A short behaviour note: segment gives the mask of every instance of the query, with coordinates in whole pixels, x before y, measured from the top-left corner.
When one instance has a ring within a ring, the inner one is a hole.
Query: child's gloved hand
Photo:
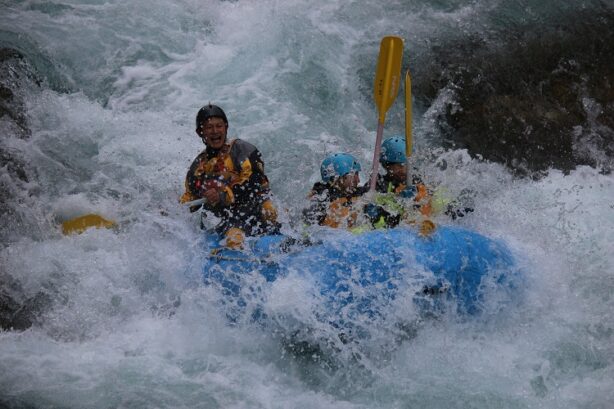
[[[407,187],[403,190],[401,191],[399,195],[403,198],[413,198],[416,194],[416,187],[412,185]]]

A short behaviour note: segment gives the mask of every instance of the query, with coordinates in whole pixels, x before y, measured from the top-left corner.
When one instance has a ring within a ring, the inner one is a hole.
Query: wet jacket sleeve
[[[195,175],[195,171],[199,165],[201,156],[205,153],[203,152],[193,161],[187,173],[184,184],[185,191],[180,198],[180,203],[185,203],[202,198],[199,191],[198,180]],[[191,206],[189,211],[194,212],[200,209],[203,205]]]
[[[318,182],[312,188],[308,196],[309,204],[302,212],[304,222],[308,225],[316,224],[321,225],[323,224],[328,212],[328,208],[330,200],[330,196],[327,188],[322,183]]]
[[[262,159],[261,154],[256,147],[249,143],[241,140],[236,140],[233,144],[230,154],[237,173],[230,181],[229,187],[232,193],[232,202],[236,202],[248,205],[255,205],[260,204],[266,199],[269,192],[269,182],[264,172],[264,163]]]

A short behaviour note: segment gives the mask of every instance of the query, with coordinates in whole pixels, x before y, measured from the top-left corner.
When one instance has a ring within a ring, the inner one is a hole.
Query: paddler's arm
[[[197,170],[201,162],[201,158],[205,155],[205,151],[202,151],[195,159],[190,166],[186,175],[184,185],[185,191],[178,201],[182,204],[194,201],[202,198],[202,194],[200,188],[201,182],[196,175]],[[202,208],[203,204],[200,204],[188,207],[190,212],[195,212]]]
[[[179,202],[182,204],[189,203],[187,202],[192,202],[201,198],[200,196],[193,193],[190,189],[189,185],[188,178],[186,178],[185,185],[185,191],[180,198]],[[189,207],[189,211],[193,213],[197,211],[202,208],[203,204],[202,203],[197,205],[191,206]]]
[[[327,213],[327,204],[316,200],[312,200],[307,208],[302,211],[303,221],[308,225],[317,224],[321,225],[326,217]]]
[[[384,209],[383,207],[375,204],[370,203],[363,206],[363,212],[369,220],[374,228],[391,228],[395,227],[399,224],[401,217],[399,214],[392,214]]]
[[[237,140],[233,146],[233,151],[230,152],[233,157],[233,163],[236,163],[238,175],[232,178],[229,185],[233,200],[245,204],[259,205],[268,198],[269,191],[269,182],[264,172],[264,164],[259,151],[254,146],[243,141]]]
[[[316,182],[313,186],[307,197],[308,201],[308,206],[302,211],[303,221],[308,225],[317,224],[322,226],[327,215],[328,207],[330,203],[330,195],[328,186],[321,182]]]

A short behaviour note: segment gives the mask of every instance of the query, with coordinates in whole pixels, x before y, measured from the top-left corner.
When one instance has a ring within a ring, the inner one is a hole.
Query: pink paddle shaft
[[[376,143],[374,152],[374,156],[371,176],[370,183],[370,187],[369,191],[374,193],[376,186],[379,167],[379,159],[381,148],[381,142],[383,135],[384,127],[384,123],[378,121],[377,134],[376,139]]]

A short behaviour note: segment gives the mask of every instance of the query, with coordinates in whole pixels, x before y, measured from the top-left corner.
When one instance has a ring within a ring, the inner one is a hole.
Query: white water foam
[[[334,344],[341,349],[336,356],[293,356],[274,335],[254,324],[229,325],[216,303],[219,294],[200,285],[201,245],[197,218],[177,204],[186,169],[203,145],[194,134],[193,116],[200,106],[210,101],[221,104],[229,114],[231,135],[248,139],[262,150],[277,200],[295,216],[309,187],[318,177],[318,163],[327,152],[346,150],[357,155],[365,167],[370,164],[376,117],[372,104],[361,90],[374,68],[378,38],[405,25],[417,53],[430,36],[458,23],[465,27],[478,26],[482,8],[472,5],[438,7],[426,4],[412,10],[400,1],[388,6],[338,2],[194,2],[73,2],[55,3],[8,2],[0,20],[7,29],[24,32],[56,63],[73,92],[62,94],[44,87],[27,101],[32,138],[24,140],[9,135],[2,143],[23,155],[36,174],[13,204],[39,226],[0,249],[1,266],[22,284],[21,300],[45,291],[54,301],[36,326],[24,332],[0,332],[0,403],[10,407],[254,407],[349,408],[388,407],[460,408],[577,407],[607,408],[614,399],[612,293],[614,184],[611,176],[583,167],[566,175],[554,170],[539,181],[514,179],[502,166],[473,159],[463,151],[444,152],[417,138],[416,160],[428,181],[455,195],[467,188],[474,193],[475,212],[454,222],[506,242],[522,265],[529,286],[523,303],[494,320],[465,322],[450,318],[420,324],[408,339],[388,343],[378,335],[393,328],[366,326],[374,332],[370,345]],[[306,320],[320,303],[295,276],[274,285],[267,308]],[[62,237],[57,222],[91,211],[120,222],[119,230],[91,230],[79,236]],[[389,114],[389,130],[402,130],[398,105]],[[416,129],[428,127],[417,117]]]

